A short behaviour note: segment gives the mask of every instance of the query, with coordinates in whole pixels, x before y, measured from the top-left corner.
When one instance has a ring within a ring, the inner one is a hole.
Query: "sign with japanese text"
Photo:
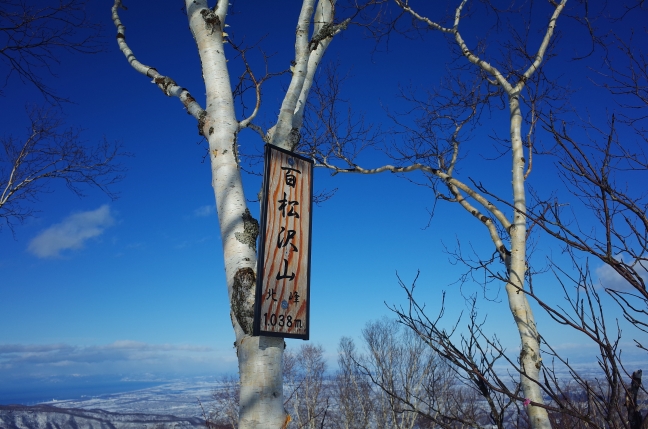
[[[276,336],[308,340],[309,335],[309,299],[311,232],[312,179],[313,161],[272,145],[265,145],[265,164],[256,296],[255,306],[254,335]]]

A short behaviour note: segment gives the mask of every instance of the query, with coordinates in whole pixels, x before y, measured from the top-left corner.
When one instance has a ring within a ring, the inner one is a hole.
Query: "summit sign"
[[[254,335],[277,336],[291,338],[300,338],[305,340],[309,339],[309,307],[312,200],[312,179],[313,161],[272,145],[266,145],[263,194],[255,308]]]

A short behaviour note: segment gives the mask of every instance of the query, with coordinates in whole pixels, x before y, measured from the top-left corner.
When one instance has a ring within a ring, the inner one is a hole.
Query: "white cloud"
[[[595,272],[601,286],[605,288],[622,291],[632,289],[630,283],[626,280],[607,264],[604,264],[596,269]],[[648,282],[648,271],[638,264],[634,267],[638,273],[644,280]]]
[[[181,344],[154,344],[128,340],[120,340],[109,344],[84,346],[65,344],[46,344],[34,345],[12,344],[0,344],[0,380],[24,377],[54,377],[81,374],[87,375],[112,374],[133,375],[140,374],[205,374],[219,372],[235,371],[237,362],[235,355],[230,349],[222,350],[203,345]],[[0,392],[5,386],[0,386]]]
[[[97,209],[89,211],[72,214],[59,223],[51,226],[40,233],[29,243],[28,250],[39,258],[49,258],[58,257],[62,251],[70,249],[78,249],[82,248],[87,240],[100,236],[107,228],[114,224],[114,219],[110,212],[110,207],[107,205],[103,205]]]
[[[120,340],[107,345],[95,346],[74,346],[66,344],[27,345],[13,344],[0,344],[0,366],[12,366],[17,364],[46,365],[66,365],[73,362],[80,363],[94,363],[110,361],[131,361],[154,360],[167,356],[173,356],[197,353],[206,353],[213,352],[212,348],[206,346],[163,344],[152,344],[127,340]]]
[[[215,206],[213,205],[206,205],[198,208],[193,211],[194,218],[195,217],[206,217],[210,216],[215,213]]]

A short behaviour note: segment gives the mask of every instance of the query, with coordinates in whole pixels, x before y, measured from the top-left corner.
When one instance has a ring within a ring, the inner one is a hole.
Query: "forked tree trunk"
[[[240,407],[239,428],[282,427],[287,417],[283,408],[282,365],[283,340],[279,338],[251,337],[256,278],[256,240],[258,232],[258,222],[252,218],[247,207],[239,166],[237,139],[239,124],[235,116],[234,103],[225,54],[223,30],[228,5],[221,1],[213,11],[209,9],[206,0],[186,0],[189,23],[197,45],[203,68],[206,92],[206,108],[199,124],[202,133],[208,140],[212,174],[212,180],[223,246],[223,253],[228,293],[231,305],[230,313],[235,332],[240,378]]]
[[[247,206],[239,166],[237,139],[238,132],[250,123],[251,117],[240,122],[236,118],[224,47],[224,30],[228,6],[227,0],[219,0],[215,9],[209,9],[206,0],[185,0],[190,26],[197,44],[202,64],[207,96],[205,114],[199,118],[199,127],[209,143],[212,177],[223,247],[227,285],[231,308],[232,325],[235,331],[240,380],[240,400],[239,429],[285,428],[291,419],[284,409],[282,361],[285,344],[282,338],[252,336],[256,279],[256,241],[260,224],[251,216]],[[281,107],[277,124],[271,131],[270,143],[292,151],[299,137],[305,101],[311,86],[315,71],[333,35],[337,32],[332,24],[333,16],[333,0],[321,0],[315,8],[316,0],[303,0],[297,26],[293,77]],[[322,36],[319,31],[328,24],[327,35],[315,44],[311,44],[310,31],[311,19],[315,22],[312,38]]]

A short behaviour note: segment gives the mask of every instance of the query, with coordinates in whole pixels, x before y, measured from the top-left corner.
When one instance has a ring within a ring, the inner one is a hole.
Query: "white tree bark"
[[[206,93],[206,108],[202,108],[189,92],[153,68],[139,62],[125,40],[125,29],[117,13],[122,0],[115,0],[113,8],[113,20],[118,32],[118,44],[131,66],[137,71],[152,78],[166,95],[178,97],[190,113],[197,119],[200,132],[208,141],[214,192],[223,246],[223,253],[232,324],[235,332],[240,378],[240,396],[239,429],[285,428],[291,419],[284,409],[283,392],[282,360],[285,344],[282,338],[252,337],[256,278],[256,242],[259,226],[248,210],[239,167],[237,135],[242,128],[255,126],[251,123],[258,110],[260,98],[252,115],[241,121],[237,120],[226,58],[224,29],[229,5],[228,0],[219,0],[214,8],[209,8],[206,0],[185,0],[189,25],[196,42],[201,61]],[[281,107],[277,124],[271,130],[271,144],[292,150],[298,142],[305,102],[317,67],[333,36],[346,27],[347,21],[333,26],[335,0],[303,0],[298,22],[295,47],[295,68],[288,90]],[[315,21],[313,36],[309,38],[311,21]]]
[[[510,308],[519,332],[521,341],[520,363],[522,370],[520,382],[525,395],[531,402],[528,409],[531,427],[535,429],[550,429],[551,425],[546,409],[536,406],[544,404],[542,393],[538,383],[542,360],[540,352],[540,338],[531,308],[525,294],[520,292],[525,286],[526,260],[526,241],[527,235],[526,220],[525,161],[521,131],[522,117],[519,98],[526,81],[538,68],[543,59],[550,40],[553,34],[556,22],[565,5],[567,0],[562,0],[556,8],[549,22],[542,42],[536,54],[534,61],[514,88],[506,88],[509,98],[509,107],[511,115],[510,130],[512,157],[512,180],[514,205],[513,224],[510,229],[511,252],[506,289]]]
[[[538,382],[541,365],[540,348],[540,340],[533,314],[525,293],[520,292],[525,288],[526,258],[526,204],[525,181],[525,162],[521,132],[522,116],[520,112],[519,93],[509,94],[509,107],[511,114],[511,128],[512,162],[513,166],[512,177],[514,207],[513,220],[510,230],[511,255],[508,270],[508,281],[506,288],[509,306],[518,330],[521,342],[520,365],[522,369],[520,380],[524,394],[533,403],[541,405],[545,403]],[[543,408],[529,404],[528,412],[532,429],[551,429],[547,411]]]

